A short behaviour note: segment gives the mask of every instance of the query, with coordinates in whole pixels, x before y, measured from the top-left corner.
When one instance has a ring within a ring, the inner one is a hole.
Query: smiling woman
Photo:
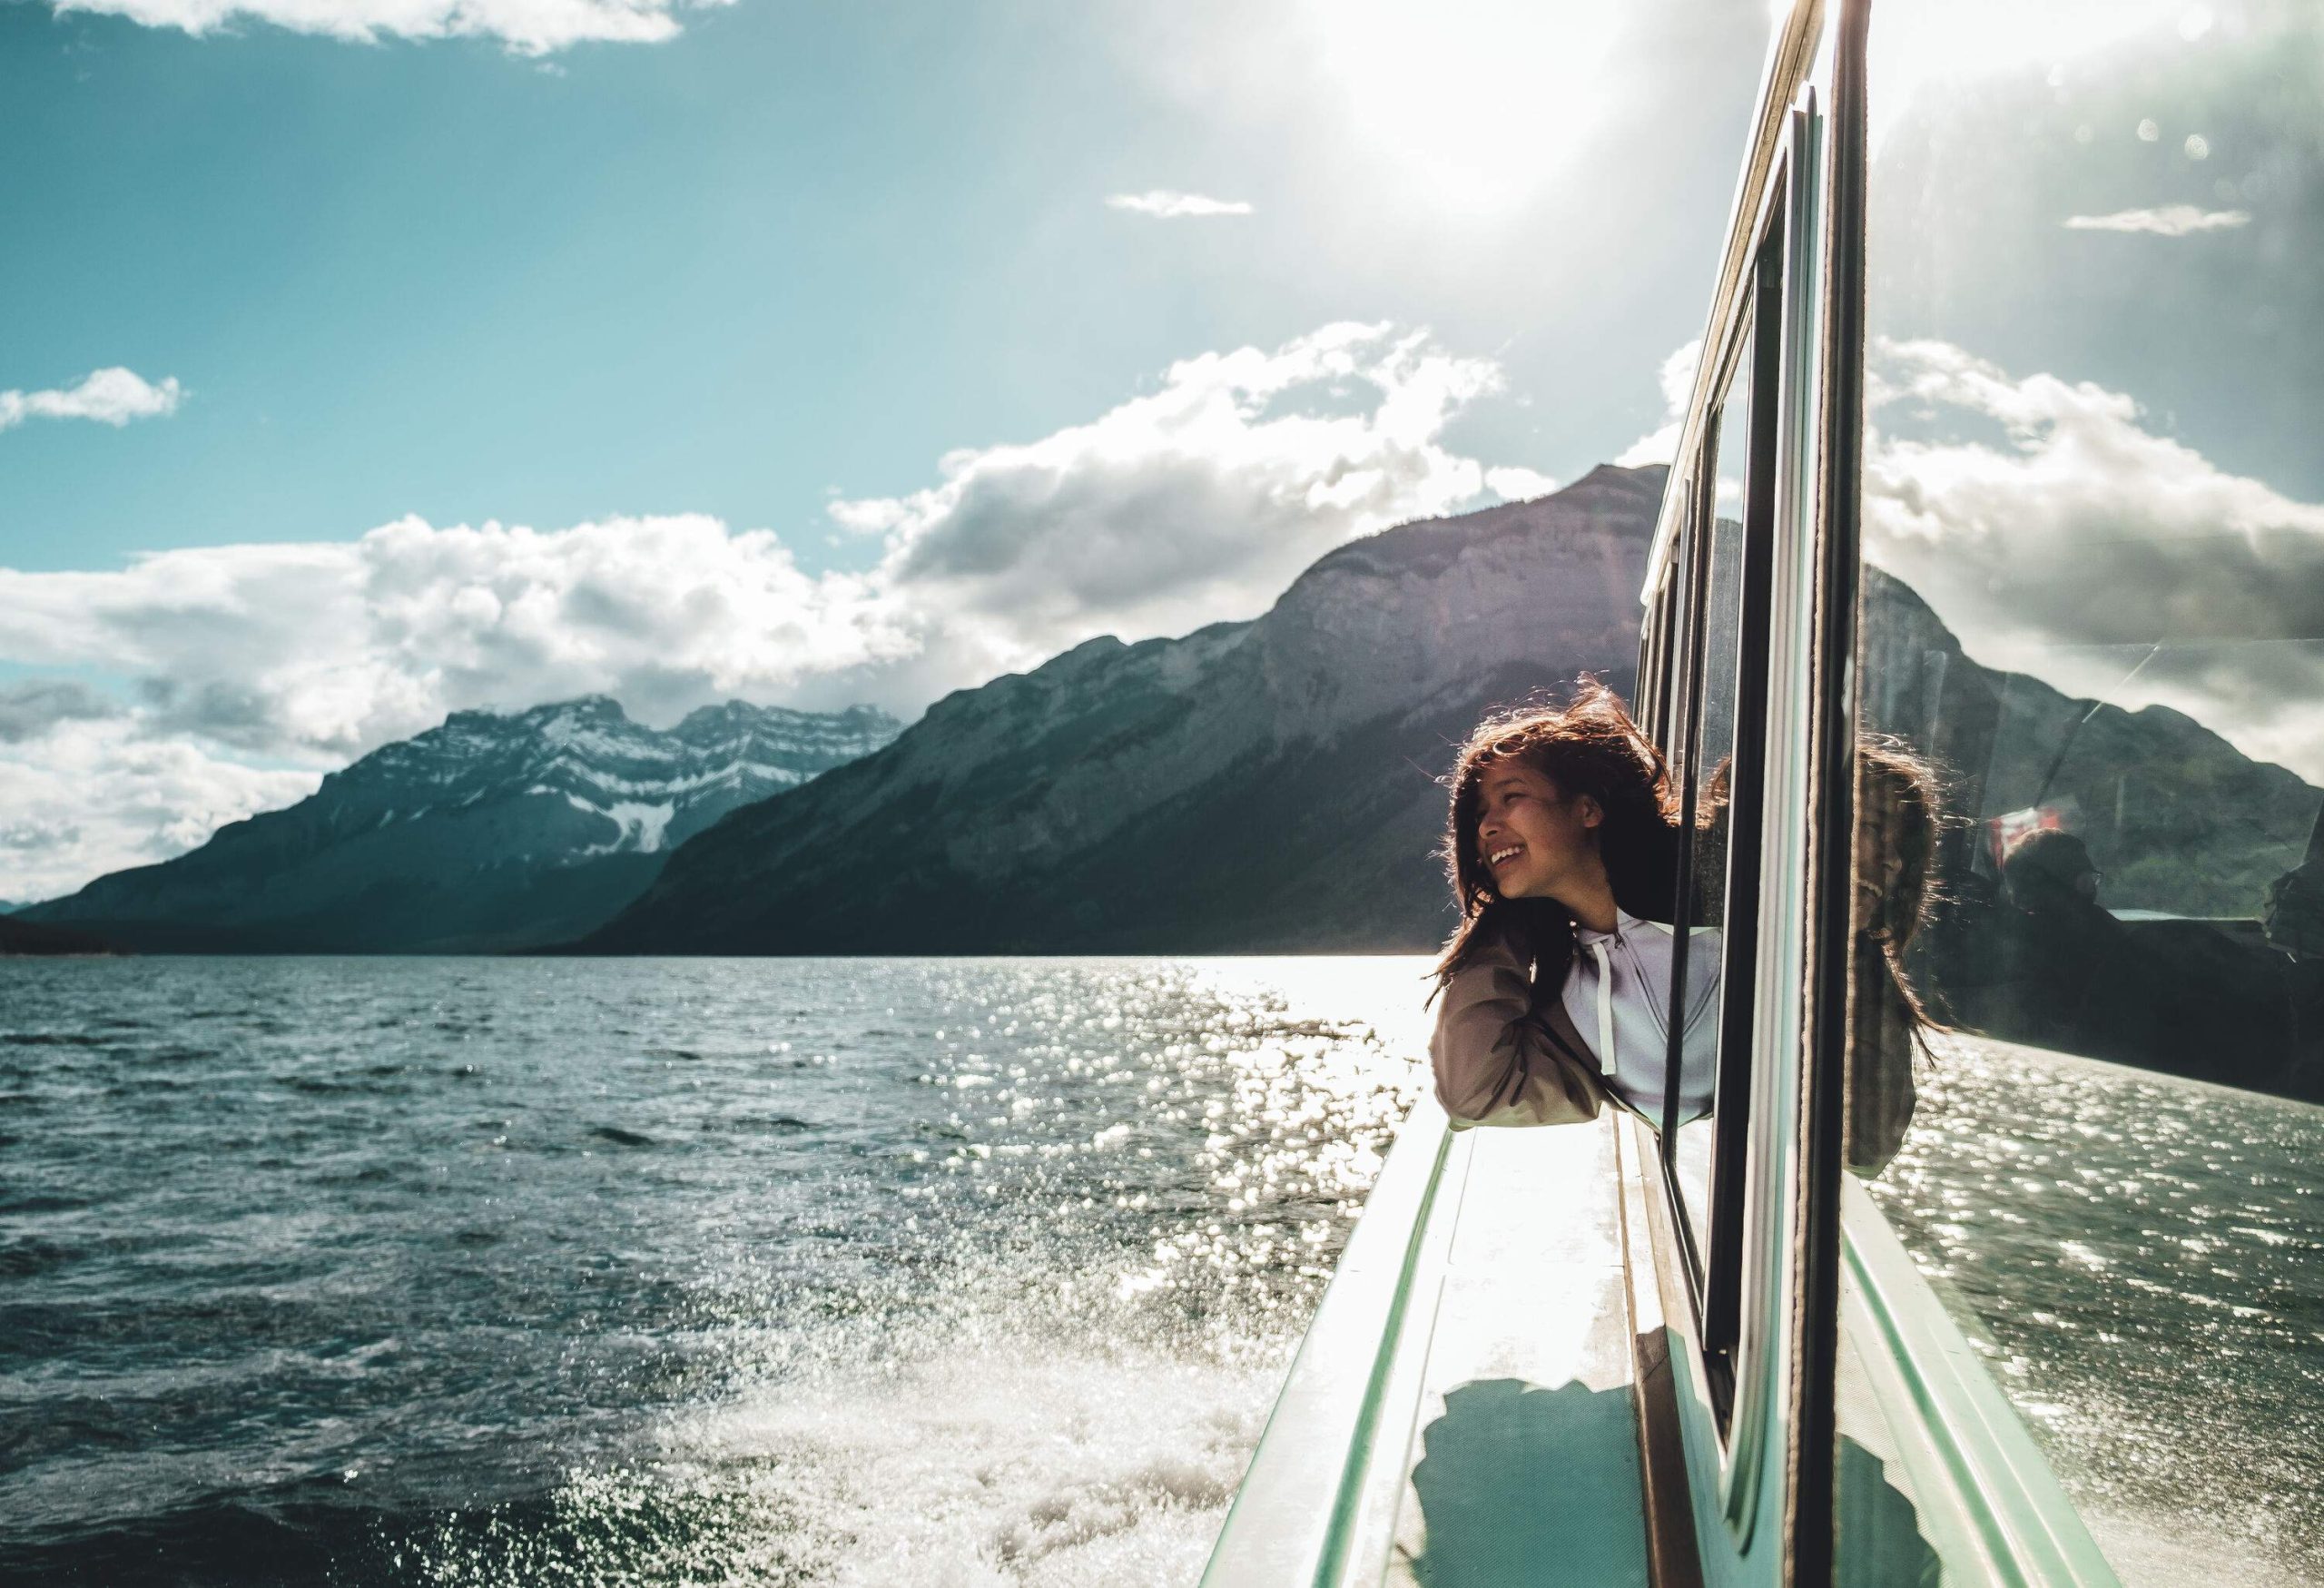
[[[1673,394],[1668,481],[1644,582],[1636,723],[1600,695],[1487,725],[1461,762],[1448,857],[1460,911],[1433,1048],[1440,1100],[1406,1124],[1309,1336],[1212,1562],[1212,1588],[1547,1580],[1774,1588],[2012,1582],[2036,1588],[2324,1581],[2314,1455],[2323,1298],[2277,1254],[2317,1249],[2316,1219],[2282,1198],[2280,1144],[2315,1139],[2324,1091],[2324,467],[2316,452],[2320,43],[2310,7],[1804,0],[1781,11],[1699,348]]]
[[[1464,747],[1455,769],[1445,856],[1462,921],[1436,971],[1443,996],[1432,1050],[1439,1099],[1455,1125],[1549,1123],[1594,1115],[1604,1100],[1658,1121],[1699,1118],[1711,1103],[1717,934],[1675,929],[1677,825],[1666,766],[1617,696],[1595,682],[1583,684],[1571,705],[1487,719]],[[1670,1085],[1673,1023],[1678,1026],[1679,1084]],[[1682,986],[1681,1011],[1674,1023],[1672,990]]]

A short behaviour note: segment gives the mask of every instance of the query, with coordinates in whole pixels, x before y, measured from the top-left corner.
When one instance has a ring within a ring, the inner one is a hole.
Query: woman
[[[1431,1048],[1439,1099],[1455,1126],[1549,1124],[1593,1119],[1610,1099],[1659,1125],[1665,1108],[1674,931],[1658,918],[1677,903],[1678,833],[1666,764],[1611,691],[1586,681],[1571,705],[1488,719],[1463,747],[1456,766],[1445,856],[1463,919],[1435,970],[1443,1000]],[[1846,1161],[1859,1174],[1876,1174],[1897,1151],[1915,1107],[1915,1060],[1937,1025],[1913,988],[1904,961],[1930,909],[1943,807],[1934,768],[1896,741],[1868,737],[1858,747],[1855,941]],[[1713,1103],[1719,933],[1696,927],[1689,945],[1678,1121],[1701,1117]],[[1724,776],[1709,778],[1697,847],[1723,853]]]
[[[1462,919],[1435,971],[1443,999],[1432,1047],[1439,1098],[1456,1126],[1547,1124],[1593,1118],[1610,1098],[1659,1123],[1665,1112],[1675,934],[1668,921],[1677,899],[1677,834],[1666,765],[1614,694],[1586,680],[1569,705],[1488,718],[1464,746],[1455,767],[1445,856]],[[1688,942],[1678,1120],[1708,1113],[1711,1103],[1719,945],[1717,932],[1697,930]]]

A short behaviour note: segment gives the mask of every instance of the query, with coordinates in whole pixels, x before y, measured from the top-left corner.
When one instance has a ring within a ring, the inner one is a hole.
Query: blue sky
[[[869,701],[901,714],[1105,632],[1132,640],[1256,615],[1318,554],[1388,524],[1541,493],[1606,459],[1646,459],[1685,392],[1770,24],[1767,0],[9,0],[0,6],[0,193],[11,335],[0,349],[0,900],[42,896],[196,845],[221,823],[300,798],[330,769],[464,708],[511,709],[602,691],[654,723],[726,697],[816,708]],[[1921,587],[1976,656],[2125,705],[2173,704],[2260,755],[2324,779],[2324,451],[2313,444],[2324,293],[2318,31],[2303,12],[2166,0],[1935,0],[1883,7],[1876,32],[1868,553]]]
[[[14,314],[0,382],[0,898],[37,896],[194,844],[219,823],[300,797],[325,770],[468,706],[509,709],[602,689],[652,721],[729,695],[816,707],[867,699],[902,712],[1105,631],[1134,638],[1255,614],[1322,550],[1393,522],[1541,492],[1631,448],[1666,419],[1662,364],[1697,332],[1769,24],[1762,0],[1659,0],[1630,7],[1447,0],[1426,14],[1378,0],[1289,0],[1283,5],[620,0],[14,0],[0,15],[0,209],[17,219],[0,273]],[[1224,212],[1170,218],[1154,194],[1196,194]]]
[[[1348,101],[1377,88],[1315,54],[1324,21],[1254,32],[1228,6],[1158,20],[1109,5],[741,4],[679,14],[680,35],[661,44],[587,44],[530,57],[487,38],[345,44],[245,19],[205,36],[22,3],[0,7],[0,132],[25,157],[0,173],[0,202],[28,222],[0,261],[0,290],[18,306],[0,388],[56,389],[105,365],[182,381],[188,396],[164,424],[29,427],[9,437],[0,508],[11,567],[92,569],[166,546],[346,537],[399,517],[559,525],[613,513],[695,511],[783,532],[806,567],[870,556],[861,541],[828,542],[824,494],[893,495],[928,484],[945,450],[1034,438],[1098,414],[1184,356],[1285,340],[1343,318],[1430,327],[1452,350],[1501,360],[1508,390],[1463,414],[1454,438],[1466,451],[1568,479],[1652,428],[1657,362],[1694,331],[1765,26],[1763,7],[1694,7],[1709,25],[1676,28],[1649,7],[1595,51],[1632,84],[1630,104],[1481,123],[1556,144],[1482,150],[1476,163],[1512,188],[1482,205],[1451,200],[1393,162],[1395,115]],[[1164,222],[1104,207],[1105,196],[1162,187],[1248,202],[1246,217]],[[1484,84],[1488,92],[1558,91],[1547,69]],[[1476,6],[1477,49],[1512,7]]]

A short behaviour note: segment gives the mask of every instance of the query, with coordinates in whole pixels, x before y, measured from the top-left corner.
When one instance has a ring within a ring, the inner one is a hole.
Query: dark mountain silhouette
[[[47,926],[0,913],[0,956],[110,954],[117,952],[111,944],[91,934],[65,927]]]

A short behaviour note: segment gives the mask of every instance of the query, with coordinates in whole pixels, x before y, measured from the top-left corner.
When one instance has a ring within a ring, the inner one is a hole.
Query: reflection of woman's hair
[[[1856,817],[1847,1161],[1858,1172],[1876,1173],[1898,1149],[1915,1107],[1915,1058],[1927,1051],[1928,1033],[1944,1029],[1931,1017],[1906,969],[1905,953],[1931,912],[1935,893],[1935,862],[1943,824],[1941,785],[1934,767],[1896,739],[1866,736],[1857,745]]]
[[[1604,813],[1596,838],[1618,906],[1640,918],[1663,919],[1670,913],[1676,893],[1674,829],[1666,764],[1617,695],[1595,680],[1584,678],[1564,707],[1531,707],[1488,716],[1463,745],[1449,779],[1452,794],[1442,853],[1462,918],[1433,971],[1441,987],[1462,966],[1480,935],[1505,927],[1534,962],[1536,980],[1548,988],[1561,985],[1573,952],[1572,923],[1567,907],[1551,898],[1499,898],[1478,852],[1482,777],[1492,765],[1514,760],[1551,778],[1565,799],[1589,794]]]
[[[1941,784],[1934,765],[1897,739],[1868,736],[1858,743],[1856,930],[1876,948],[1910,1016],[1915,1036],[1936,1025],[1913,986],[1903,960],[1914,938],[1927,921],[1935,900],[1935,864],[1943,822]]]

